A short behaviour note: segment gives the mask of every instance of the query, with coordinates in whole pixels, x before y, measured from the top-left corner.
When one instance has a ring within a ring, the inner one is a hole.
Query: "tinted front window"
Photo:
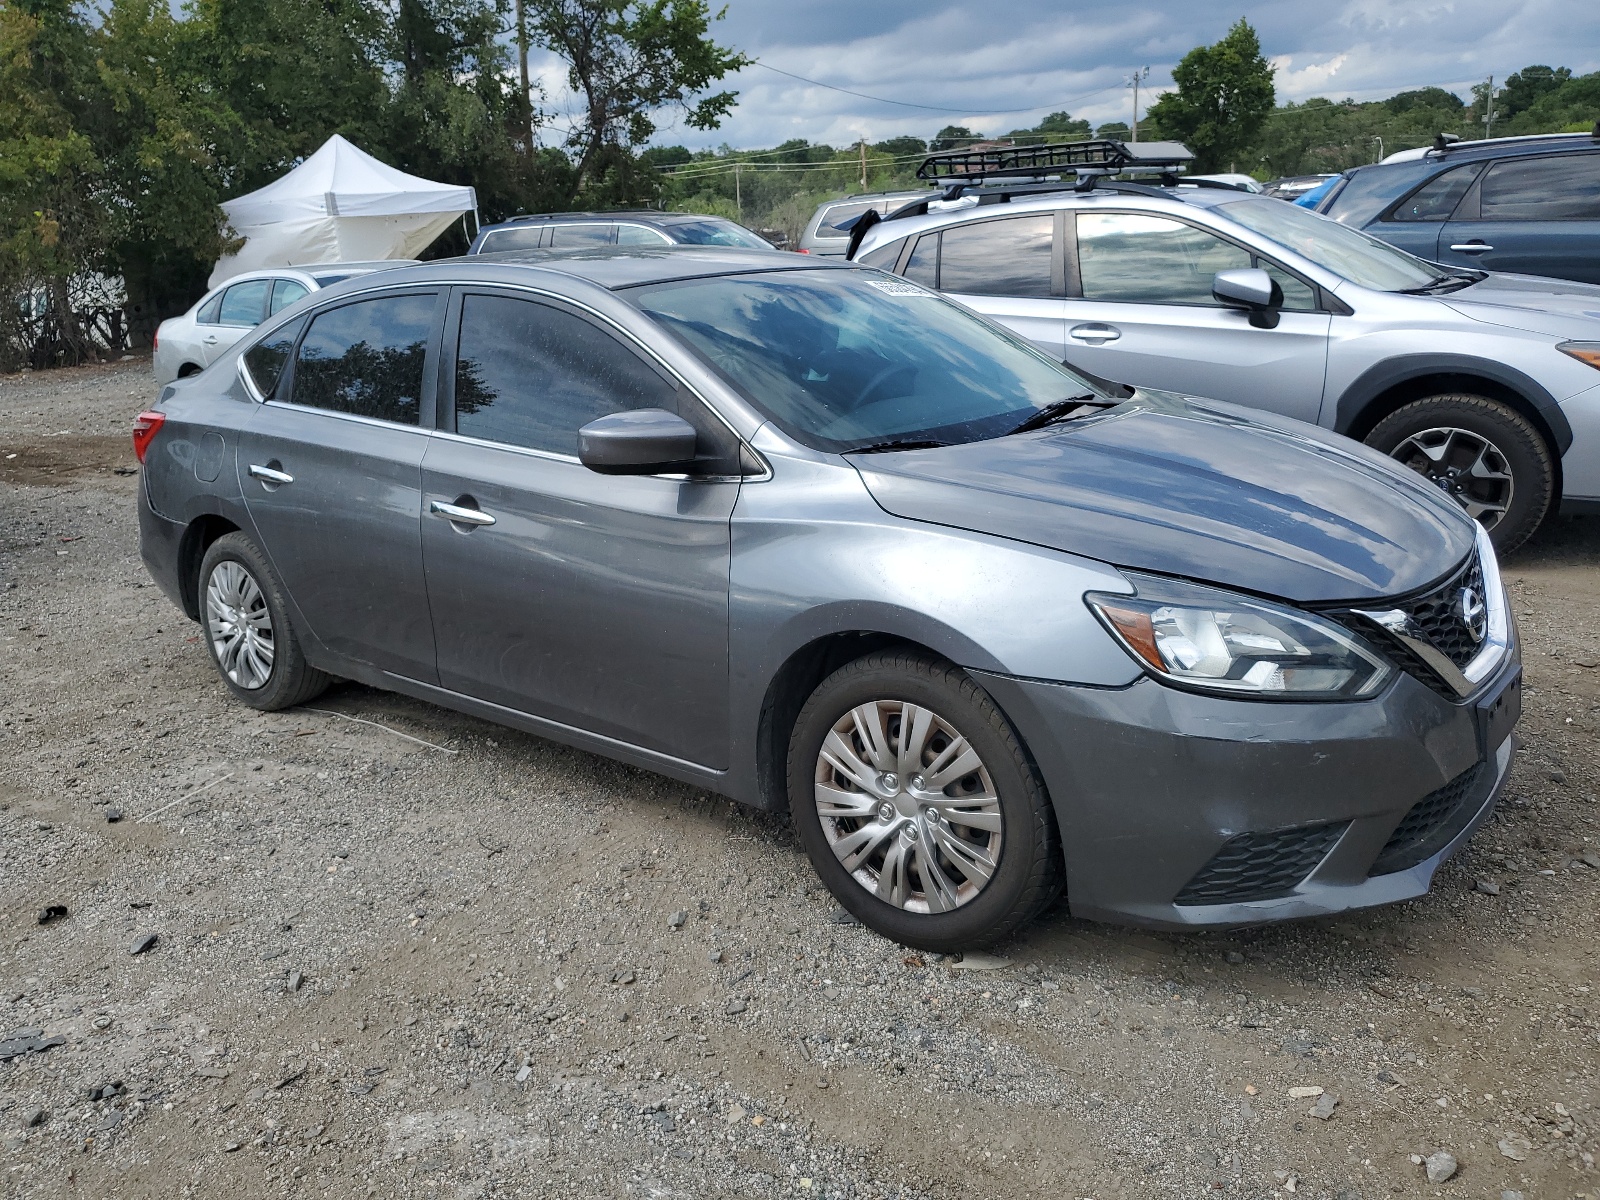
[[[1054,216],[1048,213],[951,227],[943,231],[939,278],[939,289],[949,292],[1029,297],[1050,297]]]
[[[292,321],[286,326],[270,333],[244,353],[244,361],[253,382],[263,398],[271,398],[294,347],[294,343],[304,323],[302,319]]]
[[[1501,161],[1490,167],[1481,187],[1480,216],[1486,220],[1558,221],[1563,220],[1600,220],[1600,153]]]
[[[1442,272],[1419,259],[1366,234],[1293,205],[1265,198],[1233,200],[1218,206],[1217,212],[1358,286],[1385,291],[1401,291],[1426,286],[1444,277]]]
[[[1077,218],[1078,252],[1084,298],[1093,300],[1211,306],[1218,304],[1212,296],[1213,276],[1222,270],[1251,267],[1250,253],[1205,231],[1169,218],[1144,214],[1080,213]]]
[[[270,306],[269,315],[274,314],[308,294],[309,290],[302,284],[293,280],[277,280],[274,285]]]
[[[253,327],[263,319],[268,291],[272,280],[253,280],[230,286],[222,297],[218,323],[229,326]]]
[[[464,299],[455,375],[456,430],[460,434],[532,449],[576,456],[580,427],[606,414],[632,409],[659,408],[677,412],[676,390],[615,337],[591,323],[561,309],[533,301],[499,296],[469,295]]]
[[[632,289],[630,298],[716,368],[791,436],[820,449],[847,450],[886,440],[970,441],[1000,435],[1046,404],[1093,390],[1085,381],[1019,340],[1000,332],[956,303],[897,278],[866,270],[801,270],[689,280]]]
[[[734,246],[758,249],[773,249],[772,245],[764,239],[732,221],[714,218],[675,222],[670,227],[674,239],[681,244]]]
[[[1481,168],[1481,164],[1469,164],[1445,172],[1421,188],[1395,209],[1388,219],[1396,221],[1411,222],[1443,221],[1449,218]]]
[[[478,253],[488,253],[521,249],[538,248],[543,231],[543,227],[536,226],[497,230],[486,233]]]
[[[316,315],[301,345],[295,362],[292,400],[298,404],[411,425],[418,424],[427,345],[433,325],[436,295],[429,293],[385,297],[343,305]]]
[[[550,240],[545,244],[559,247],[571,247],[613,244],[616,227],[609,223],[579,224],[557,225],[549,228]]]

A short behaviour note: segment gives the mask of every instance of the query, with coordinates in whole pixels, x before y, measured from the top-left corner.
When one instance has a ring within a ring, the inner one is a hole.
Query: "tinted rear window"
[[[850,230],[840,225],[847,225],[874,206],[869,202],[836,205],[825,209],[820,218],[814,236],[818,238],[849,238]]]
[[[478,253],[487,253],[520,249],[530,249],[539,247],[543,228],[538,226],[489,231],[485,236]]]
[[[1487,172],[1481,188],[1480,215],[1483,220],[1600,220],[1600,153],[1504,161],[1496,163]]]
[[[432,330],[437,296],[433,292],[382,297],[343,305],[317,314],[300,346],[295,362],[292,400],[298,404],[411,425],[418,424],[427,344]]]

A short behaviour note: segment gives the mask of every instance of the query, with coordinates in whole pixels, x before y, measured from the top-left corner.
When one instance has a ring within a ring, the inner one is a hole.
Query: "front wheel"
[[[1451,496],[1487,529],[1498,553],[1507,554],[1522,545],[1537,529],[1553,501],[1555,474],[1553,458],[1541,434],[1526,417],[1499,401],[1468,394],[1443,394],[1412,401],[1385,418],[1367,435],[1366,443],[1412,468]]]
[[[1060,892],[1063,874],[1059,835],[1041,779],[1008,721],[985,692],[959,668],[917,652],[886,650],[841,667],[819,685],[802,710],[790,738],[788,786],[792,818],[813,865],[838,901],[862,923],[897,942],[941,952],[997,942],[1037,914]]]

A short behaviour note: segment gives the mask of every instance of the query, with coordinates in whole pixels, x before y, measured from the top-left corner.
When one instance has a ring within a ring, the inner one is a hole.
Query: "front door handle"
[[[1474,255],[1486,253],[1492,251],[1494,247],[1481,241],[1473,241],[1467,243],[1450,245],[1450,249],[1455,252]]]
[[[455,523],[477,526],[488,526],[496,523],[496,518],[480,509],[435,500],[430,503],[430,512],[443,516]]]
[[[1086,323],[1072,327],[1067,334],[1074,339],[1089,345],[1098,345],[1121,338],[1121,331],[1115,327],[1101,323]]]
[[[294,483],[294,477],[286,472],[266,466],[253,464],[248,467],[248,472],[250,476],[266,484],[279,485]]]

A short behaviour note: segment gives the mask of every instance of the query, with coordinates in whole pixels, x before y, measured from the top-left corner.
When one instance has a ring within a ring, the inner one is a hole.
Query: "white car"
[[[314,291],[359,274],[411,264],[416,260],[389,260],[372,262],[327,263],[253,271],[231,277],[224,284],[208,293],[184,314],[161,322],[153,343],[153,368],[158,385],[201,372],[261,321]]]

